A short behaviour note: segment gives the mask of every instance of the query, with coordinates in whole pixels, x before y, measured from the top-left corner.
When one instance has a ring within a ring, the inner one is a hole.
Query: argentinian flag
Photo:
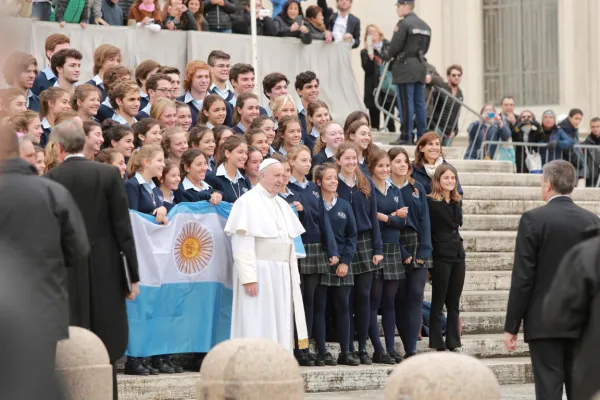
[[[232,205],[224,202],[215,207],[207,202],[178,204],[169,213],[169,223],[165,226],[156,224],[153,216],[129,211],[136,245],[140,278],[140,292],[135,301],[127,301],[129,328],[129,339],[127,355],[139,357],[164,354],[207,352],[218,343],[228,339],[230,335],[232,304],[233,261],[230,240],[223,231]]]
[[[127,301],[129,329],[129,340],[126,354],[135,357],[145,357],[153,355],[208,352],[214,346],[230,337],[232,306],[233,259],[230,238],[223,232],[232,205],[222,201],[217,207],[204,201],[193,203],[180,203],[168,213],[169,223],[165,226],[157,224],[153,216],[130,210],[130,215],[136,246],[140,279],[140,293],[134,301]],[[299,236],[294,242],[298,259],[307,256]]]

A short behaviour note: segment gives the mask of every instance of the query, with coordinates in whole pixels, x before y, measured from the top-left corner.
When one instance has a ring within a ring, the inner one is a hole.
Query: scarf
[[[443,163],[444,160],[442,156],[439,156],[433,165],[424,163],[423,165],[427,174],[430,178],[433,178],[436,168]]]
[[[325,32],[326,28],[326,27],[323,23],[319,23],[316,19],[312,19],[308,18],[306,20],[317,30],[321,32]]]
[[[151,13],[153,13],[155,10],[155,5],[153,2],[151,5],[147,5],[141,2],[138,8],[142,11],[145,11]]]

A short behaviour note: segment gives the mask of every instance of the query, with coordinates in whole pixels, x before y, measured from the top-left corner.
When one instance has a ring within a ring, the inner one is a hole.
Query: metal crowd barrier
[[[471,108],[442,87],[427,84],[426,91],[427,131],[437,131],[442,137],[444,146],[451,146],[453,137],[454,137],[462,132],[466,133],[467,129],[473,122],[478,121],[482,124],[486,123],[479,113]],[[401,124],[396,104],[398,95],[395,86],[391,84],[391,78],[386,79],[391,63],[389,60],[383,66],[379,83],[374,93],[376,107],[383,113],[385,119],[383,126],[387,126],[388,121],[391,119]]]
[[[575,144],[571,148],[561,149],[548,143],[532,143],[491,140],[487,140],[482,143],[480,150],[483,154],[487,154],[486,159],[505,161],[512,161],[516,168],[516,173],[541,173],[541,167],[547,162],[557,159],[562,159],[570,162],[576,169],[579,179],[585,179],[585,187],[600,187],[600,146],[581,144]],[[496,151],[492,154],[484,149],[496,146]],[[529,171],[533,166],[536,172]]]

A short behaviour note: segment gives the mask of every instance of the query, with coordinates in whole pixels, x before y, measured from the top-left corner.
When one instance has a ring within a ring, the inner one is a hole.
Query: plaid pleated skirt
[[[335,272],[339,264],[329,267],[327,272],[322,274],[320,280],[320,285],[330,287],[351,286],[355,285],[354,284],[354,278],[352,272],[352,264],[348,265],[348,272],[346,276],[342,278],[338,277]]]
[[[406,228],[401,231],[401,241],[402,245],[408,252],[413,258],[411,264],[405,266],[405,268],[432,268],[432,260],[431,256],[427,259],[426,259],[424,264],[416,264],[416,256],[419,244],[418,239],[418,233],[414,230],[410,228]]]
[[[397,280],[406,279],[405,270],[401,255],[401,247],[399,244],[387,243],[383,243],[383,254],[384,258],[381,262],[383,267],[375,272],[375,279],[392,280]]]
[[[329,258],[327,253],[321,243],[315,243],[313,244],[304,244],[306,255],[306,257],[298,260],[299,270],[300,274],[310,275],[311,274],[320,274],[327,273],[329,269]]]
[[[352,261],[352,266],[353,274],[356,275],[372,271],[378,270],[382,268],[382,264],[374,265],[372,261],[374,255],[372,241],[372,234],[370,230],[358,234],[357,243],[357,249]]]

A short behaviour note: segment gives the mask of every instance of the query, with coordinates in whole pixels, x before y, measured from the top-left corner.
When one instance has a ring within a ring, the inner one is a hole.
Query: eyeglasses
[[[157,88],[156,91],[159,92],[166,93],[171,91],[171,89],[169,88]]]

